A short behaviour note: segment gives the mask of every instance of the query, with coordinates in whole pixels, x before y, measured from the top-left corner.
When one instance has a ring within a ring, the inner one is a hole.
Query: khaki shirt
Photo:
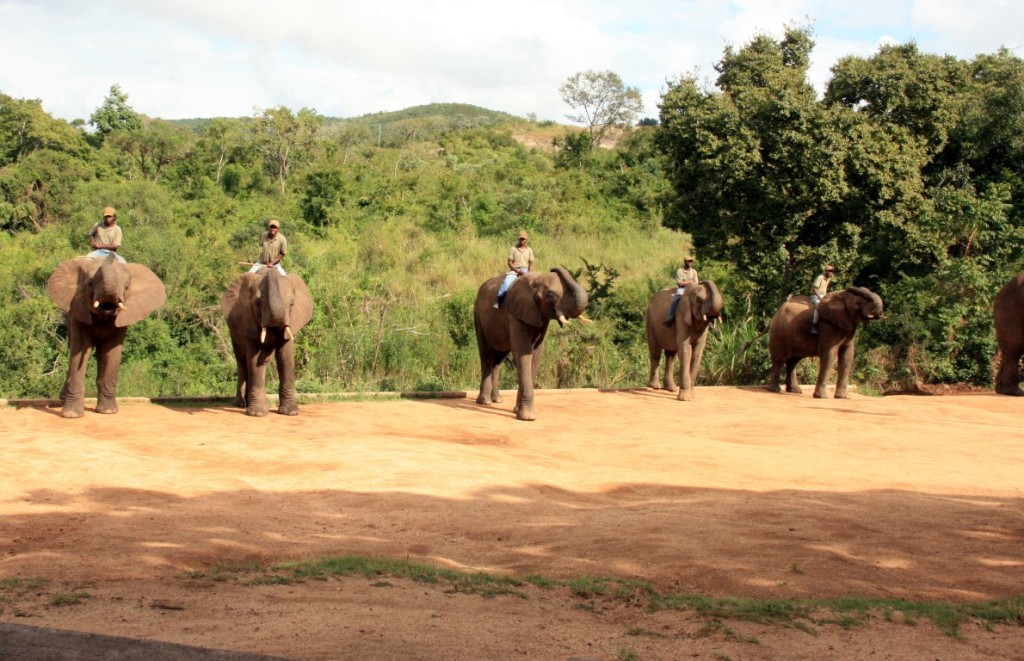
[[[266,265],[273,264],[286,254],[287,241],[283,234],[279,232],[275,237],[271,238],[268,232],[262,236],[261,243],[261,250],[258,262]]]
[[[528,269],[530,265],[534,262],[534,254],[531,247],[527,246],[521,249],[517,246],[513,246],[509,252],[507,260],[512,263],[513,269],[518,270],[522,268]]]
[[[830,279],[823,274],[819,274],[814,280],[812,286],[812,296],[816,296],[820,298],[824,297],[827,292]]]
[[[90,232],[90,238],[94,240],[97,245],[104,246],[113,246],[114,251],[121,246],[122,239],[122,231],[120,226],[116,224],[107,227],[104,223],[100,222],[94,225]]]
[[[699,282],[698,272],[693,267],[687,268],[682,267],[676,270],[676,283],[678,287],[684,287],[691,283],[695,284]]]

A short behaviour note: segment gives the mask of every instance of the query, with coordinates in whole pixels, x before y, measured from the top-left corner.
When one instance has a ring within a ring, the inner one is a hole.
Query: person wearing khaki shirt
[[[535,258],[532,248],[527,245],[528,235],[526,231],[521,231],[518,236],[518,243],[510,248],[507,258],[507,264],[509,268],[499,288],[497,295],[497,302],[492,306],[496,308],[503,302],[507,290],[517,278],[531,271]]]
[[[112,252],[120,263],[126,263],[126,260],[116,252],[121,246],[123,235],[121,227],[117,225],[116,210],[108,206],[103,209],[103,221],[93,225],[89,233],[90,245],[92,250],[86,257],[104,259]]]
[[[261,237],[261,249],[259,258],[249,271],[254,273],[264,266],[277,269],[283,275],[287,275],[281,263],[287,251],[287,240],[280,232],[280,221],[272,218],[268,223],[268,232]]]
[[[696,284],[700,281],[697,271],[692,267],[694,258],[689,256],[684,259],[684,266],[678,269],[675,274],[677,289],[671,300],[667,318],[664,323],[668,325],[674,325],[674,318],[678,304],[686,288],[690,284]]]
[[[834,272],[834,267],[828,264],[823,268],[823,272],[814,279],[811,290],[811,301],[814,307],[810,332],[813,334],[818,334],[818,322],[819,316],[818,309],[818,305],[821,300],[827,293],[830,280]]]

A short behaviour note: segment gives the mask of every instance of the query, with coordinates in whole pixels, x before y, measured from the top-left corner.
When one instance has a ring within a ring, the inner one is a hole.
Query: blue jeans
[[[254,263],[249,272],[254,273],[258,271],[262,267],[266,267],[266,265],[259,263]],[[277,269],[281,275],[287,275],[287,274],[279,262],[278,264],[273,267]]]
[[[123,263],[127,263],[123,257],[114,251],[103,249],[96,249],[87,254],[86,257],[96,259],[105,259],[108,255],[113,254],[118,262]]]
[[[682,295],[685,291],[685,287],[678,287],[671,300],[670,306],[666,322],[672,322],[674,319],[675,313]]]
[[[519,277],[519,272],[512,270],[507,272],[498,290],[497,294],[498,302],[502,301],[508,289],[515,280]]]

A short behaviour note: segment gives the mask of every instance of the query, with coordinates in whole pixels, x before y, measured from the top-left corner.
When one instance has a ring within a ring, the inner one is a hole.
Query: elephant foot
[[[1010,396],[1024,396],[1024,389],[1022,389],[1018,386],[1010,386],[1004,387],[996,386],[996,393],[998,394]]]
[[[285,415],[294,416],[299,414],[299,406],[295,403],[290,403],[288,404],[281,404],[277,411],[280,414]]]
[[[119,410],[116,405],[114,406],[106,406],[102,407],[98,406],[95,410],[98,414],[111,415],[117,414]]]
[[[61,412],[61,417],[72,419],[76,418],[80,418],[84,416],[84,407],[76,407],[64,407]]]
[[[838,391],[838,389],[834,395],[834,398],[839,399],[850,399],[848,392],[844,391]]]
[[[781,393],[782,391],[780,384],[776,383],[771,383],[767,385],[766,389],[771,392],[776,393]]]
[[[823,388],[816,388],[813,394],[813,398],[822,399],[827,398],[827,391]]]
[[[246,415],[253,417],[265,417],[268,413],[268,408],[255,408],[251,407],[246,409]]]
[[[536,418],[532,411],[520,410],[516,412],[516,419],[523,421],[534,421]]]
[[[236,396],[232,403],[233,406],[243,408],[247,407],[247,404],[245,400],[242,396]]]
[[[502,403],[503,399],[500,394],[496,393],[491,398],[494,403]]]
[[[660,389],[660,385],[657,381],[656,379],[652,379],[648,382],[647,386],[649,389],[656,390]]]
[[[787,385],[786,392],[794,394],[802,394],[803,390],[801,386],[797,385],[793,385],[791,386]],[[816,398],[819,395],[815,394]]]
[[[677,401],[692,401],[694,397],[693,389],[680,389],[677,397]]]
[[[481,394],[476,399],[476,403],[479,405],[483,405],[485,406],[490,404],[490,401],[485,397]]]

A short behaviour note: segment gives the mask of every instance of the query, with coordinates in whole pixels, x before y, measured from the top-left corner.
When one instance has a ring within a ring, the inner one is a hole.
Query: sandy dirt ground
[[[538,391],[536,422],[518,422],[511,413],[514,395],[489,408],[470,399],[366,401],[305,405],[298,417],[248,418],[238,409],[122,404],[120,414],[64,421],[56,408],[0,408],[0,588],[0,622],[146,639],[300,659],[1023,659],[1024,626],[965,624],[955,639],[923,619],[913,625],[879,615],[850,628],[819,620],[795,626],[709,620],[689,610],[649,612],[641,600],[579,597],[566,588],[524,587],[519,595],[482,596],[406,579],[353,577],[275,585],[251,585],[240,579],[214,580],[217,567],[356,554],[426,563],[440,567],[556,579],[611,577],[648,580],[662,593],[768,598],[880,597],[963,602],[1024,595],[1024,400],[987,394],[816,400],[806,395],[776,395],[761,389],[699,388],[694,402],[678,402],[665,391]]]

